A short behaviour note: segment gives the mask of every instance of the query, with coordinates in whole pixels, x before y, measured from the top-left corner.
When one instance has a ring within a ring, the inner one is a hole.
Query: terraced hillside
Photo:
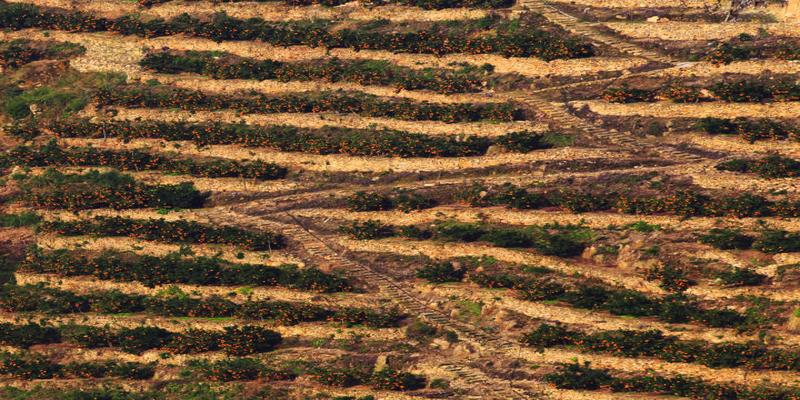
[[[694,0],[331,0],[217,1],[195,0],[0,0],[0,280],[0,399],[569,399],[637,399],[800,400],[800,23],[780,1],[732,15],[714,1]]]

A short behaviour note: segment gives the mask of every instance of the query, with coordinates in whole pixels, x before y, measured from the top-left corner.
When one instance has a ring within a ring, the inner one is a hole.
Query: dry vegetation
[[[761,7],[729,11],[723,2],[698,0],[513,1],[509,0],[140,0],[0,0],[0,399],[148,400],[209,399],[627,399],[800,400],[800,60],[800,24],[784,17],[783,1],[756,1]]]

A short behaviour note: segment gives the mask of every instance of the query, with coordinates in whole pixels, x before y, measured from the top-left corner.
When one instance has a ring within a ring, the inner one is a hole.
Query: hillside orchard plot
[[[337,400],[414,399],[608,399],[800,400],[800,6],[796,1],[628,0],[81,0],[0,0],[0,399],[56,400],[313,399]]]

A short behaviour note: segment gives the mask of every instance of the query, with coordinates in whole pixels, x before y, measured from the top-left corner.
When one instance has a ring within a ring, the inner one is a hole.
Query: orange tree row
[[[767,59],[796,60],[800,59],[800,42],[796,38],[786,37],[775,37],[771,35],[767,37],[755,37],[749,34],[743,33],[719,45],[705,55],[705,59],[716,64],[729,64],[735,61],[741,61],[753,59]]]
[[[191,360],[187,365],[187,373],[196,374],[209,380],[225,382],[234,381],[291,379],[299,373],[309,376],[322,384],[341,387],[347,387],[359,385],[369,385],[375,389],[382,390],[405,391],[421,389],[426,386],[427,380],[424,376],[396,370],[390,367],[375,371],[366,371],[366,369],[343,368],[333,365],[298,366],[296,361],[292,372],[274,367],[254,358],[235,358],[216,361],[200,360]]]
[[[576,213],[595,211],[613,211],[630,214],[673,214],[686,216],[751,217],[777,216],[791,218],[800,216],[800,202],[788,199],[774,201],[755,194],[747,193],[731,196],[716,194],[712,196],[691,188],[674,190],[669,193],[658,195],[627,193],[616,193],[558,189],[550,190],[528,190],[509,184],[489,188],[481,184],[476,184],[458,193],[457,198],[475,207],[483,207],[501,205],[519,209],[538,209],[550,207],[559,207]]]
[[[96,93],[95,100],[99,106],[121,106],[133,108],[177,108],[185,110],[203,110],[214,111],[222,109],[229,109],[256,114],[287,113],[314,113],[327,112],[350,113],[373,117],[384,117],[415,121],[430,120],[451,123],[487,120],[492,121],[512,121],[524,118],[523,110],[517,108],[511,103],[433,103],[425,101],[415,101],[402,98],[385,98],[360,92],[339,90],[335,91],[303,92],[272,95],[256,94],[215,94],[169,86],[132,84],[103,88]]]
[[[774,154],[758,159],[734,159],[726,161],[717,165],[715,169],[726,171],[731,171],[745,173],[754,173],[765,178],[784,178],[800,176],[800,161]]]
[[[200,146],[233,144],[251,147],[267,147],[289,152],[304,152],[318,154],[345,154],[358,156],[409,157],[459,157],[484,155],[491,145],[496,144],[510,151],[523,153],[552,147],[563,138],[554,133],[514,132],[495,138],[470,136],[465,138],[459,135],[433,136],[394,130],[358,129],[327,126],[320,128],[302,128],[284,125],[266,126],[220,123],[198,123],[150,121],[119,121],[96,123],[83,119],[50,122],[45,128],[61,138],[99,138],[116,137],[126,140],[145,138],[161,139],[173,141],[191,141]],[[11,134],[29,139],[42,134],[39,128],[26,125],[19,125],[10,130]]]
[[[800,86],[793,77],[773,77],[769,76],[763,78],[725,79],[706,88],[697,86],[674,84],[662,89],[652,89],[632,88],[625,86],[607,88],[601,96],[607,101],[617,103],[651,102],[663,97],[681,103],[695,103],[705,101],[720,100],[732,102],[745,102],[796,101],[800,100]],[[705,91],[709,92],[714,96],[706,96]]]
[[[101,166],[130,171],[149,170],[157,170],[169,173],[215,178],[224,177],[235,177],[268,180],[284,178],[288,170],[276,164],[260,161],[242,162],[218,158],[209,160],[198,161],[193,159],[159,155],[137,149],[131,150],[105,150],[88,147],[61,147],[54,140],[43,146],[18,146],[4,154],[0,154],[0,168],[15,165],[34,167],[57,166]]]
[[[458,268],[450,261],[428,263],[417,271],[417,276],[434,283],[461,281],[465,277],[471,282],[483,287],[495,289],[499,288],[515,290],[522,300],[533,301],[557,301],[579,308],[605,311],[615,315],[643,317],[654,317],[669,323],[697,322],[714,327],[732,327],[751,328],[753,324],[744,316],[734,311],[726,309],[707,309],[683,294],[671,294],[662,298],[654,298],[637,291],[609,286],[590,280],[577,280],[546,268],[536,268],[535,273],[523,275],[501,272],[478,272],[477,267],[485,266],[476,261],[462,258],[457,261],[463,266]]]
[[[46,357],[37,353],[17,353],[1,352],[0,357],[0,374],[11,375],[25,380],[63,378],[108,378],[113,377],[125,379],[144,380],[152,378],[156,372],[154,363],[145,364],[133,362],[104,361],[96,362],[73,362],[66,364],[60,364],[52,362]]]
[[[493,9],[511,7],[515,2],[515,0],[367,0],[359,3],[371,6],[378,6],[388,4],[396,4],[419,7],[425,9],[441,9],[465,7],[468,8],[489,8]],[[306,6],[318,4],[331,7],[340,5],[351,2],[353,0],[278,0],[290,6]],[[173,0],[138,0],[138,4],[142,6],[147,7],[168,2]],[[273,2],[276,0],[216,0],[216,2],[227,3],[247,1],[268,2]],[[201,1],[199,0],[189,0],[192,1]]]
[[[115,171],[101,173],[95,170],[82,174],[64,174],[53,169],[49,169],[40,175],[20,178],[21,199],[35,207],[76,210],[111,207],[115,209],[138,208],[197,208],[203,205],[205,197],[189,182],[174,185],[152,185],[139,182],[129,175],[121,174]]]
[[[712,135],[738,135],[749,142],[753,143],[759,140],[800,140],[800,127],[795,126],[782,122],[765,118],[752,120],[747,118],[741,117],[733,119],[722,119],[709,117],[700,119],[695,125],[695,129],[700,130]]]
[[[97,216],[91,219],[68,221],[57,220],[44,222],[39,226],[40,230],[69,236],[84,235],[111,236],[129,236],[139,239],[163,241],[167,242],[228,244],[258,251],[262,250],[279,249],[286,247],[285,236],[264,230],[253,231],[231,226],[213,226],[193,221],[182,220],[168,221],[161,219],[136,219],[117,216],[109,217]]]
[[[366,60],[318,59],[300,62],[285,62],[274,60],[263,60],[239,57],[228,53],[191,51],[181,52],[168,50],[148,53],[139,63],[142,67],[161,73],[195,73],[219,79],[246,79],[263,80],[272,79],[284,82],[297,81],[325,80],[332,82],[347,81],[365,85],[375,85],[392,86],[398,89],[413,90],[425,89],[448,94],[452,93],[479,92],[484,85],[482,81],[487,79],[490,71],[469,65],[458,69],[437,69],[433,68],[415,69],[399,66],[385,60]]]
[[[252,264],[239,264],[226,262],[220,259],[207,257],[185,258],[175,252],[165,256],[135,255],[108,250],[94,256],[88,255],[84,252],[65,250],[45,251],[35,247],[20,265],[20,270],[29,272],[55,274],[61,276],[82,276],[89,275],[101,279],[127,282],[131,281],[140,282],[149,287],[166,284],[227,285],[282,286],[296,289],[323,292],[338,292],[352,289],[347,280],[337,276],[327,274],[315,268],[298,269],[296,265],[283,265],[276,267]]]
[[[231,17],[223,13],[217,13],[206,19],[197,19],[185,13],[169,20],[157,19],[143,20],[137,15],[126,15],[113,19],[97,17],[85,13],[53,8],[45,8],[23,3],[1,3],[0,8],[0,28],[20,29],[35,28],[90,32],[105,31],[149,37],[179,34],[208,38],[216,41],[237,40],[257,40],[279,46],[306,45],[315,47],[387,50],[396,52],[427,53],[440,55],[455,53],[497,53],[505,56],[527,57],[534,56],[549,60],[592,56],[595,52],[591,45],[551,25],[540,15],[528,14],[514,20],[491,16],[476,20],[443,21],[427,23],[424,27],[413,30],[402,24],[393,24],[386,20],[360,22],[342,29],[336,29],[336,23],[328,20],[268,21],[259,18],[241,19]]]
[[[219,296],[200,298],[185,295],[151,296],[124,293],[117,291],[97,291],[84,295],[79,295],[72,292],[38,285],[26,285],[22,286],[6,284],[0,288],[0,310],[8,312],[39,312],[53,314],[82,313],[86,312],[111,313],[132,313],[141,312],[168,317],[198,317],[203,318],[234,317],[246,320],[268,320],[278,324],[290,325],[302,322],[325,321],[337,322],[348,325],[363,325],[374,328],[390,327],[397,326],[404,317],[395,310],[374,309],[349,307],[327,308],[311,304],[264,300],[260,301],[249,300],[241,303],[236,303]]]
[[[553,255],[567,257],[579,255],[592,240],[594,233],[586,227],[574,225],[550,225],[515,227],[494,226],[478,223],[466,223],[449,220],[437,221],[426,226],[398,226],[386,225],[374,220],[363,222],[355,222],[343,225],[340,230],[357,239],[377,239],[396,235],[420,239],[433,239],[445,241],[474,242],[480,241],[487,242],[499,247],[510,248],[532,248],[546,255]]]
[[[133,328],[123,328],[115,331],[108,328],[73,324],[57,326],[49,326],[42,324],[30,323],[19,325],[3,322],[0,326],[0,344],[24,348],[36,345],[62,343],[68,343],[91,349],[97,348],[114,347],[128,353],[139,354],[147,350],[160,349],[176,354],[191,354],[221,350],[227,354],[239,356],[270,351],[282,342],[282,336],[277,332],[258,326],[226,326],[223,331],[212,331],[197,329],[190,329],[183,333],[173,332],[154,326],[140,326]]]
[[[800,352],[796,349],[772,349],[760,342],[737,343],[733,342],[710,343],[697,340],[693,341],[681,340],[674,336],[665,336],[661,331],[655,330],[642,331],[624,330],[599,331],[591,333],[585,333],[568,329],[560,325],[542,324],[523,338],[525,344],[539,348],[567,346],[575,346],[581,351],[596,353],[603,353],[626,357],[653,357],[670,362],[697,363],[713,368],[738,368],[798,371],[800,367]]]
[[[25,39],[15,39],[10,41],[0,41],[0,67],[9,68],[16,68],[22,65],[35,61],[46,59],[64,59],[81,54],[86,50],[82,46],[67,42],[41,41],[33,41]]]
[[[576,362],[571,364],[561,364],[557,370],[544,376],[545,380],[553,384],[559,389],[588,390],[609,389],[613,392],[625,392],[654,393],[706,400],[742,400],[746,399],[771,400],[795,400],[800,399],[800,389],[763,385],[752,387],[740,385],[709,383],[696,378],[691,378],[680,375],[670,376],[663,376],[655,373],[614,376],[604,369],[593,369],[588,362],[582,365]]]

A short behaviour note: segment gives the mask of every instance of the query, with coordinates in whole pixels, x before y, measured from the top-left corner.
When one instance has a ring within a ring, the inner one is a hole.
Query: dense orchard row
[[[626,357],[652,357],[670,362],[695,363],[714,368],[735,368],[742,367],[750,369],[786,370],[795,371],[800,370],[800,352],[796,349],[772,349],[760,342],[739,343],[733,342],[710,343],[701,341],[680,340],[674,336],[668,336],[657,330],[642,331],[622,330],[602,331],[587,333],[572,330],[560,325],[542,324],[523,338],[523,342],[527,345],[542,348],[561,346],[575,346],[580,352],[603,353]]]
[[[438,221],[426,226],[398,226],[386,225],[376,220],[370,220],[363,222],[355,222],[343,225],[339,230],[357,239],[376,239],[394,236],[402,236],[417,239],[433,239],[446,241],[469,242],[489,242],[495,246],[507,248],[532,248],[546,255],[569,257],[581,254],[586,246],[592,240],[593,234],[590,229],[580,226],[555,224],[551,225],[516,227],[508,227],[494,226],[477,223],[467,223],[448,220]]]
[[[47,251],[36,248],[29,252],[28,256],[19,266],[21,271],[56,274],[60,276],[80,276],[89,275],[97,278],[118,281],[136,281],[151,287],[158,285],[170,284],[225,285],[283,286],[296,289],[323,292],[337,292],[352,289],[346,279],[325,273],[315,268],[298,269],[295,265],[283,265],[276,267],[262,265],[229,263],[216,258],[203,257],[185,258],[176,252],[162,257],[132,254],[109,250],[94,256],[82,252],[65,250]]]
[[[149,52],[139,63],[142,67],[161,73],[196,73],[219,79],[246,79],[263,80],[272,79],[284,82],[293,81],[312,81],[323,80],[331,82],[347,81],[365,85],[376,85],[391,86],[397,89],[414,90],[425,89],[447,94],[454,93],[477,92],[482,90],[484,81],[490,71],[472,66],[467,66],[456,69],[436,69],[432,68],[414,69],[396,65],[384,60],[344,60],[336,58],[321,59],[299,62],[284,62],[273,60],[262,60],[238,57],[229,53],[189,51],[185,52],[167,51]]]
[[[737,229],[719,228],[715,228],[700,237],[701,242],[708,244],[720,249],[730,250],[733,249],[755,249],[766,253],[773,254],[800,251],[800,233],[773,229],[764,229],[758,237],[745,234]]]
[[[25,39],[16,39],[9,41],[0,41],[0,67],[7,68],[16,68],[22,65],[32,62],[45,59],[52,60],[69,58],[83,53],[85,50],[82,46],[66,42],[38,41],[32,41]]]
[[[576,362],[571,364],[562,364],[556,372],[545,375],[546,380],[561,389],[588,390],[597,390],[603,388],[607,388],[614,392],[656,393],[696,399],[711,400],[747,399],[770,400],[795,400],[800,398],[800,391],[794,388],[785,388],[762,385],[751,387],[744,385],[718,384],[705,382],[699,379],[682,376],[662,376],[655,373],[621,376],[613,376],[606,370],[591,368],[588,362],[583,365]]]
[[[128,236],[140,239],[161,241],[166,242],[228,244],[252,250],[267,250],[284,248],[286,245],[285,236],[264,230],[254,231],[231,226],[212,226],[193,221],[183,220],[167,221],[163,219],[138,219],[115,216],[111,217],[97,216],[91,219],[68,221],[58,220],[45,222],[40,225],[40,229],[45,232],[50,232],[69,236],[86,235],[109,236]]]
[[[90,349],[112,347],[131,354],[140,354],[148,350],[163,350],[176,354],[193,354],[220,350],[229,355],[240,356],[271,351],[283,341],[279,333],[262,327],[245,325],[240,327],[236,326],[229,326],[220,331],[212,331],[197,329],[190,329],[182,333],[173,332],[154,326],[143,326],[113,330],[109,328],[74,324],[55,326],[33,323],[18,325],[3,322],[0,326],[0,343],[11,346],[25,348],[35,345],[61,343],[67,343]]]
[[[224,177],[236,177],[267,180],[285,178],[287,169],[276,164],[260,161],[252,161],[242,162],[224,159],[214,159],[199,161],[192,159],[161,155],[141,150],[105,150],[88,147],[61,147],[54,140],[45,145],[39,146],[17,146],[4,154],[0,154],[0,168],[16,165],[32,167],[95,166],[101,166],[130,171],[151,170],[159,170],[166,173],[215,178]]]
[[[115,314],[144,312],[149,314],[170,317],[198,317],[203,318],[234,317],[246,320],[268,320],[281,325],[291,325],[303,322],[328,321],[351,325],[362,325],[374,328],[390,327],[397,326],[404,316],[393,310],[384,310],[361,308],[327,308],[311,304],[264,300],[236,303],[219,296],[214,296],[203,298],[191,297],[185,294],[177,294],[165,296],[150,296],[124,293],[117,291],[96,291],[82,296],[72,292],[38,285],[5,285],[0,290],[0,310],[8,312],[39,312],[53,314],[60,314],[94,312]]]
[[[169,86],[136,84],[127,84],[108,89],[102,88],[96,93],[95,101],[101,106],[122,106],[132,108],[177,108],[185,110],[215,110],[228,109],[257,114],[286,113],[314,113],[327,112],[350,113],[373,117],[384,117],[415,121],[431,120],[452,123],[482,121],[512,121],[524,118],[524,112],[511,103],[435,103],[397,98],[381,97],[360,92],[348,91],[326,91],[289,93],[272,95],[256,94],[215,94]]]
[[[736,311],[725,309],[707,309],[702,307],[693,300],[681,293],[671,294],[662,298],[652,298],[638,291],[603,286],[591,281],[579,282],[569,285],[562,283],[560,278],[552,273],[543,273],[530,276],[525,276],[503,273],[477,272],[468,274],[468,280],[482,287],[512,289],[518,292],[521,298],[532,301],[557,301],[566,303],[573,307],[605,311],[615,315],[642,317],[654,317],[669,323],[678,323],[695,322],[714,327],[731,327],[748,328],[752,323],[744,316]]]
[[[14,228],[34,226],[40,223],[42,219],[38,214],[30,212],[23,212],[14,214],[0,213],[0,227],[5,228]]]
[[[679,84],[671,85],[661,89],[650,89],[632,88],[625,86],[608,88],[602,93],[602,98],[607,101],[617,103],[651,102],[663,97],[679,103],[695,103],[705,101],[719,100],[731,102],[767,102],[774,101],[783,102],[800,100],[800,85],[792,78],[771,78],[751,78],[724,80],[707,87],[687,86]]]
[[[732,159],[719,164],[715,167],[719,170],[746,173],[754,173],[765,178],[784,178],[800,176],[800,161],[778,155],[771,155],[758,159]]]
[[[397,209],[406,212],[431,208],[437,204],[435,200],[413,192],[397,190],[393,193],[387,194],[359,191],[347,198],[347,206],[349,210],[358,212],[377,211],[383,211]]]
[[[769,37],[765,38],[758,38],[748,34],[744,33],[721,44],[705,55],[705,59],[716,64],[729,64],[735,61],[742,61],[754,59],[767,59],[796,60],[800,59],[800,46],[797,39],[788,37],[774,38]]]
[[[761,119],[753,120],[741,117],[733,119],[705,118],[701,119],[695,124],[695,128],[712,135],[738,135],[749,142],[753,143],[759,140],[800,140],[800,127],[795,126],[779,121],[768,119]]]
[[[175,185],[152,185],[136,181],[133,177],[114,171],[101,173],[95,170],[82,174],[65,174],[49,168],[40,175],[19,178],[19,186],[22,191],[21,199],[34,207],[75,210],[102,208],[124,209],[129,208],[197,208],[202,206],[206,197],[198,191],[191,182],[182,183]]]
[[[464,7],[471,8],[488,8],[493,9],[511,7],[515,2],[515,0],[368,0],[359,2],[369,6],[379,6],[389,4],[395,4],[420,7],[426,10],[456,8]],[[352,0],[277,0],[290,6],[307,6],[317,4],[332,7],[352,2]],[[166,3],[173,0],[138,0],[138,4],[145,7],[150,7],[159,4]],[[246,1],[254,1],[252,0],[216,0],[222,3]],[[274,2],[275,0],[254,0],[258,2]],[[191,1],[200,1],[198,0],[188,0]]]
[[[137,15],[124,15],[113,20],[61,9],[45,8],[23,3],[8,4],[3,2],[0,6],[0,28],[18,29],[35,28],[90,32],[107,31],[150,37],[178,34],[208,38],[216,41],[235,40],[257,40],[277,46],[307,45],[315,47],[387,50],[396,52],[427,53],[440,55],[455,53],[497,53],[509,57],[538,57],[548,60],[592,56],[595,50],[591,45],[551,26],[542,18],[533,14],[514,21],[494,16],[472,21],[452,21],[434,22],[419,30],[409,31],[386,20],[371,21],[340,29],[331,21],[324,20],[280,21],[267,21],[259,18],[237,19],[222,13],[216,13],[209,19],[198,19],[184,13],[167,21],[160,19],[143,20]]]
[[[41,354],[33,353],[17,353],[1,352],[0,357],[0,374],[14,376],[18,378],[27,380],[40,379],[69,378],[106,378],[113,377],[125,379],[144,380],[152,378],[155,373],[155,363],[146,364],[131,362],[105,361],[89,362],[72,362],[68,364],[59,364],[51,361]]]
[[[599,211],[613,211],[629,214],[672,214],[686,216],[736,217],[737,218],[774,216],[792,218],[800,216],[800,202],[791,199],[773,200],[754,194],[745,192],[737,195],[707,194],[691,188],[677,190],[659,195],[571,190],[528,190],[509,184],[489,188],[481,184],[476,184],[458,193],[458,199],[474,207],[484,207],[502,205],[518,209],[539,209],[551,207],[559,207],[577,213]]]
[[[326,385],[342,387],[347,387],[359,385],[369,385],[378,390],[404,391],[421,389],[426,386],[427,380],[424,376],[387,368],[375,371],[348,370],[326,365],[318,365],[291,371],[286,369],[274,367],[254,358],[232,358],[218,361],[193,360],[188,364],[189,370],[209,380],[222,382],[255,380],[257,379],[276,380],[292,379],[300,374],[309,375],[313,379]]]
[[[494,138],[471,136],[464,138],[459,135],[435,136],[385,129],[359,129],[328,126],[320,128],[300,128],[286,125],[264,126],[224,123],[151,122],[122,121],[93,123],[83,119],[51,122],[45,128],[60,137],[71,138],[77,137],[96,138],[118,137],[124,140],[143,138],[153,138],[177,141],[191,141],[199,146],[233,144],[251,147],[269,147],[282,151],[321,154],[345,154],[357,156],[408,157],[459,157],[484,155],[492,144],[496,144],[510,151],[526,153],[538,149],[545,149],[570,141],[568,137],[556,133],[514,132]],[[9,130],[11,134],[23,138],[29,139],[42,134],[41,129],[27,125],[18,125]]]

